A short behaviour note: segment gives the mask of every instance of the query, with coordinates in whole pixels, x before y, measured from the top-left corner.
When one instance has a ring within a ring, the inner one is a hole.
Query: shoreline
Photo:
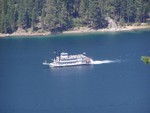
[[[146,29],[150,28],[150,25],[142,26],[143,25],[139,26],[123,26],[125,27],[114,29],[116,28],[108,29],[109,28],[101,29],[97,29],[97,30],[85,27],[83,27],[81,28],[68,31],[65,31],[61,34],[72,34],[87,33],[96,33],[100,32],[98,33],[103,32],[101,33],[109,32],[113,32],[128,31],[132,31]]]
[[[24,36],[47,36],[52,34],[49,32],[37,33],[39,32],[21,32],[19,33],[15,32],[11,34],[4,34],[0,33],[0,38],[10,37],[14,37],[13,36],[15,37]]]
[[[101,29],[97,29],[97,30],[90,28],[86,27],[74,28],[73,30],[63,31],[62,34],[73,34],[88,33],[98,33],[113,32],[127,31],[131,31],[146,29],[150,28],[150,25],[142,25],[138,26],[124,26],[119,28],[115,28],[107,29],[109,28]],[[49,32],[15,32],[11,34],[4,34],[0,33],[0,38],[10,37],[17,36],[15,37],[24,36],[44,36],[53,35]]]

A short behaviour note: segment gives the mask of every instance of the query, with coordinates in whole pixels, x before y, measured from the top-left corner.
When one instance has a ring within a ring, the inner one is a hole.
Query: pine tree
[[[18,6],[17,10],[18,16],[18,20],[17,24],[18,22],[18,27],[19,27],[23,28],[25,24],[25,23],[24,19],[25,21],[26,10],[25,12],[24,0],[18,0]]]
[[[133,17],[134,5],[134,1],[132,0],[127,0],[127,12],[126,10],[127,14],[127,22],[130,23],[130,21]]]
[[[16,21],[15,23],[16,17],[15,13],[16,14],[15,8],[15,4],[13,0],[8,0],[8,7],[7,11],[8,25],[8,29],[7,27],[8,31],[7,32],[11,33],[15,31]]]
[[[65,3],[62,3],[60,15],[60,21],[59,19],[60,23],[60,27],[63,29],[67,29],[68,25],[67,27],[68,22],[67,24],[68,20],[68,15],[66,5]]]
[[[54,0],[47,0],[46,3],[46,9],[45,7],[46,15],[46,23],[48,26],[48,30],[51,31],[55,30],[57,27],[56,25],[58,24],[57,11],[56,6],[57,8],[56,3],[56,1]]]
[[[81,18],[81,22],[84,26],[84,23],[86,26],[87,22],[87,8],[88,4],[87,0],[81,0],[80,2],[79,13],[79,17]]]
[[[33,7],[32,12],[32,17],[31,15],[32,22],[32,26],[31,24],[32,28],[32,31],[34,31],[35,27],[36,15],[36,7]]]
[[[100,26],[98,27],[102,28],[107,27],[108,23],[105,19],[108,15],[106,13],[105,6],[106,8],[105,0],[99,0],[100,16],[100,18],[99,22]]]
[[[7,13],[7,9],[8,7],[7,2],[9,1],[5,0],[1,0],[2,5],[1,6],[1,18],[0,16],[1,20],[0,18],[1,22],[0,25],[1,23],[0,28],[0,29],[2,33],[7,33],[7,25],[8,19],[6,15]]]
[[[38,2],[39,4],[38,0],[36,0],[33,2],[32,11],[31,17],[32,23],[31,21],[32,30],[34,31],[36,26],[34,25],[37,23],[39,14],[40,13],[38,8],[39,6]]]
[[[45,19],[45,8],[44,5],[42,9],[41,20],[41,25],[42,31],[44,31],[44,27]]]
[[[92,27],[96,28],[100,26],[101,16],[99,5],[99,2],[96,0],[89,0],[88,14],[88,16],[90,27]]]
[[[105,19],[106,17],[110,17],[118,22],[123,23],[123,22],[132,23],[139,22],[137,23],[145,22],[148,17],[149,19],[150,7],[150,1],[148,0],[0,0],[0,33],[11,33],[15,31],[18,27],[28,30],[28,28],[32,28],[34,32],[35,30],[41,29],[38,25],[42,24],[41,25],[42,30],[53,31],[66,30],[71,27],[90,26],[88,27],[99,28],[107,27],[107,23]]]
[[[143,3],[142,0],[135,0],[136,14],[136,22],[141,23],[142,20],[141,19],[142,14],[143,6],[142,7]]]
[[[2,0],[0,0],[0,32],[2,32],[2,7],[3,3],[2,5]]]

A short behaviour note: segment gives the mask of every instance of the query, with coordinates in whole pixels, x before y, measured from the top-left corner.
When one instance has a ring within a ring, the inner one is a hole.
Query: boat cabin
[[[68,53],[66,53],[62,52],[60,55],[61,59],[62,58],[68,57]]]

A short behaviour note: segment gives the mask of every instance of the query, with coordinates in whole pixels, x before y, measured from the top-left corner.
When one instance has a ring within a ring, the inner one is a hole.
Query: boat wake
[[[94,60],[96,61],[92,61],[91,64],[101,64],[114,63],[119,61],[117,59],[116,61],[110,60]]]

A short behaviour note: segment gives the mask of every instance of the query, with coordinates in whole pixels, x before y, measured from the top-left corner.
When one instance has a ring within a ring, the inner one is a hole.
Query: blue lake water
[[[143,55],[150,55],[150,30],[145,30],[141,31],[129,32],[107,33],[63,35],[58,35],[42,37],[28,37],[0,38],[0,113],[150,113],[150,66],[143,63],[139,58]],[[56,50],[66,52],[70,54],[78,54],[84,52],[86,52],[88,56],[97,61],[103,61],[99,64],[85,66],[81,66],[58,68],[51,68],[43,66],[42,62],[47,59],[50,63],[54,56],[53,52]],[[111,61],[113,62],[103,62],[107,60]]]

